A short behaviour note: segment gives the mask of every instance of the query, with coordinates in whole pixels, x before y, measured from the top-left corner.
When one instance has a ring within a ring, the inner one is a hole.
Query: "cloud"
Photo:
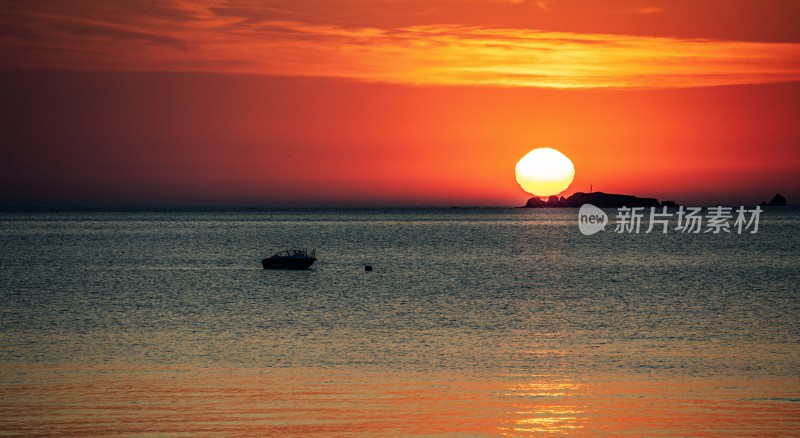
[[[392,28],[356,27],[316,24],[293,18],[269,19],[278,13],[262,8],[251,15],[246,8],[221,8],[216,2],[200,3],[175,2],[152,10],[143,2],[133,15],[114,10],[106,17],[50,12],[5,11],[0,36],[0,52],[6,69],[20,69],[211,72],[290,76],[314,76],[344,78],[359,81],[419,85],[580,88],[669,88],[800,81],[800,43],[767,43],[544,31],[455,25],[433,25]]]
[[[65,31],[77,37],[96,37],[103,40],[119,40],[131,42],[132,41],[138,41],[171,47],[180,50],[185,50],[187,47],[187,42],[181,39],[159,34],[127,30],[101,25],[93,24],[71,23],[65,23],[58,25]]]
[[[644,6],[644,7],[637,8],[635,12],[639,14],[649,15],[650,14],[655,14],[660,13],[664,11],[664,8],[656,6]]]

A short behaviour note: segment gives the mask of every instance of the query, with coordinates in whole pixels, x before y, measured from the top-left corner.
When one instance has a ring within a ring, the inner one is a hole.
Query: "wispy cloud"
[[[55,13],[8,11],[2,17],[4,26],[0,34],[0,51],[5,69],[33,69],[155,71],[192,71],[293,76],[317,76],[399,84],[579,88],[661,88],[800,81],[800,44],[785,44],[539,31],[527,29],[493,28],[456,25],[436,25],[395,28],[354,28],[309,23],[299,20],[273,20],[264,16],[218,12],[215,1],[200,7],[195,3],[174,3],[174,7],[135,16],[118,16],[102,19]]]
[[[544,11],[548,11],[550,10],[550,6],[553,2],[553,0],[540,0],[536,2],[537,7],[542,10]]]
[[[644,6],[636,9],[636,13],[648,15],[649,14],[655,14],[660,13],[664,11],[664,8],[656,6]]]

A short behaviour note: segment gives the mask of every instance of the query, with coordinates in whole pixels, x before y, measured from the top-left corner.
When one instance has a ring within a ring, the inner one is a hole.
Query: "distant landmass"
[[[787,199],[780,194],[778,192],[768,203],[765,201],[761,201],[763,202],[759,205],[762,206],[787,206]]]
[[[679,204],[669,200],[661,202],[654,198],[643,198],[631,195],[617,194],[609,194],[601,192],[583,193],[585,192],[578,192],[566,198],[562,197],[550,196],[546,202],[538,197],[533,197],[528,200],[525,206],[527,208],[576,208],[580,207],[584,204],[591,204],[598,207],[603,208],[636,207],[677,207]]]
[[[655,198],[644,198],[631,195],[617,194],[609,194],[601,192],[583,193],[585,192],[578,192],[566,198],[562,197],[550,196],[546,201],[538,197],[533,197],[529,199],[524,207],[527,208],[578,208],[585,204],[590,204],[602,208],[641,207],[677,207],[680,205],[675,202],[670,200],[660,201]],[[763,206],[788,206],[786,198],[777,193],[767,204],[766,200],[759,205]]]

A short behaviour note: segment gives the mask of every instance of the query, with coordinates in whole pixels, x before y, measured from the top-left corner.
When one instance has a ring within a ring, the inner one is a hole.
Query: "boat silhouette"
[[[262,264],[264,269],[306,270],[317,260],[315,257],[315,249],[309,253],[304,249],[289,249],[275,254],[268,258],[262,259]]]

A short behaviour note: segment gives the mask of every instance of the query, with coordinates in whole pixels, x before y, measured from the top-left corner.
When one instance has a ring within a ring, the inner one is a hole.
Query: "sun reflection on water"
[[[497,429],[501,435],[512,437],[526,436],[537,433],[567,434],[584,428],[587,421],[584,407],[580,405],[580,396],[585,393],[586,389],[585,385],[577,383],[560,381],[543,381],[513,385],[501,394],[502,398],[526,400],[526,403],[514,402],[514,412],[509,412],[508,419]]]
[[[145,368],[116,363],[111,367],[61,365],[19,368],[0,365],[0,429],[12,435],[117,436],[128,433],[169,437],[186,436],[499,436],[514,437],[600,434],[644,436],[719,436],[723,435],[786,436],[797,430],[797,379],[742,380],[677,378],[663,380],[633,376],[499,376],[489,379],[449,372],[412,373],[308,368],[267,369],[263,368],[218,369],[205,367]]]

